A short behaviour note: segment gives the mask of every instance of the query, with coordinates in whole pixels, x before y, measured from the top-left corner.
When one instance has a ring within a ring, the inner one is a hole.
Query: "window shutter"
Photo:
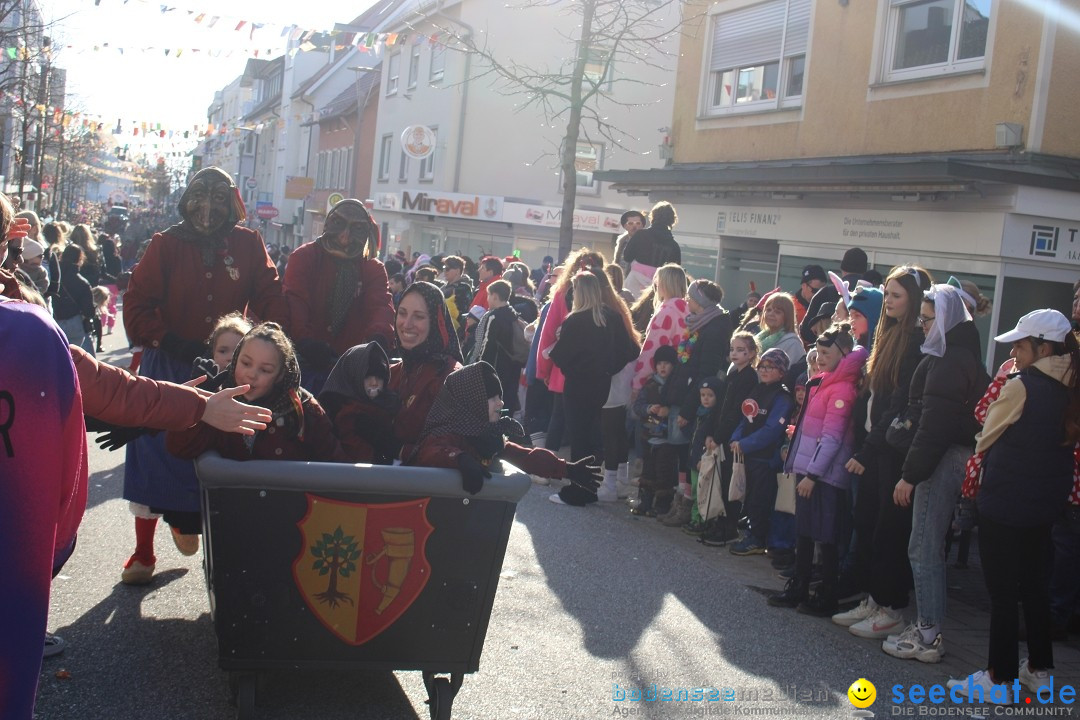
[[[714,71],[778,60],[780,56],[787,0],[768,0],[766,2],[717,16],[715,21],[710,69]]]
[[[791,0],[788,12],[788,24],[784,52],[785,57],[791,57],[805,54],[807,50],[811,12],[812,0]]]

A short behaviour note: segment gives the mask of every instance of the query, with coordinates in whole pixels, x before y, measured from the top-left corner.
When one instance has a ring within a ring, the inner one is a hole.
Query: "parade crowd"
[[[624,501],[633,516],[654,519],[740,557],[764,555],[787,583],[766,602],[836,622],[897,658],[937,663],[946,652],[946,543],[976,531],[992,616],[986,667],[949,683],[979,702],[1009,702],[995,688],[1017,679],[1033,693],[1051,682],[1054,640],[1066,637],[1080,610],[1080,400],[1080,284],[1071,310],[1028,307],[1015,328],[993,339],[1010,347],[1010,359],[990,377],[975,319],[991,307],[975,285],[906,264],[879,275],[860,248],[849,248],[838,268],[806,265],[798,287],[726,300],[721,286],[683,270],[672,204],[626,213],[610,262],[603,248],[583,248],[533,269],[515,258],[381,254],[379,228],[362,201],[345,199],[330,211],[318,239],[272,258],[259,233],[244,226],[245,210],[231,176],[215,167],[195,174],[179,203],[179,220],[131,254],[115,234],[14,212],[2,195],[0,430],[0,717],[30,717],[42,656],[62,651],[62,640],[45,634],[50,581],[71,555],[86,501],[88,429],[104,448],[126,452],[123,495],[134,513],[133,551],[121,571],[123,583],[150,584],[157,568],[153,537],[162,519],[182,554],[197,554],[202,530],[194,459],[211,449],[226,458],[418,465],[458,470],[464,491],[476,494],[505,460],[551,488],[550,501],[571,508]],[[114,331],[122,288],[122,321],[134,355],[129,369],[98,362],[102,335]],[[1027,656],[1019,657],[1019,603],[1025,620]]]

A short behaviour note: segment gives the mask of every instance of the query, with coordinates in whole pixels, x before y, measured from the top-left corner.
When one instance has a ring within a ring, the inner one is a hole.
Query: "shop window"
[[[775,110],[801,105],[804,86],[805,68],[811,10],[811,0],[769,0],[714,16],[709,68],[710,79],[706,109],[707,114],[719,115],[742,112]]]
[[[382,136],[380,154],[378,178],[379,182],[385,182],[389,181],[390,173],[390,167],[393,139],[392,134],[387,134]]]
[[[884,81],[901,81],[983,69],[985,65],[986,44],[993,0],[890,0],[888,20],[886,24]]]

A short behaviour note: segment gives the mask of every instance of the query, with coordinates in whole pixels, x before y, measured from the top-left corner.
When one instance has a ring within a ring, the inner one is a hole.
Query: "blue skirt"
[[[198,512],[200,508],[199,484],[192,461],[179,459],[169,454],[165,447],[165,432],[159,432],[152,435],[144,435],[127,445],[123,496],[126,500],[143,504],[158,510]],[[139,374],[154,379],[182,383],[191,379],[192,368],[176,361],[161,350],[147,347],[143,353]]]

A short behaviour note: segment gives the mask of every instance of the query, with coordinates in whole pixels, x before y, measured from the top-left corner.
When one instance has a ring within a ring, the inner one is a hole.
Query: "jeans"
[[[1048,585],[1051,548],[1051,526],[1013,527],[981,517],[978,536],[984,578],[991,600],[991,609],[988,668],[992,670],[996,683],[1009,683],[1018,677],[1019,662],[1018,643],[1019,622],[1017,604],[1022,601],[1026,627],[1030,667],[1036,669],[1053,669]]]
[[[908,547],[908,555],[914,580],[918,616],[924,625],[938,625],[944,620],[946,611],[946,575],[944,545],[965,473],[965,464],[972,451],[969,447],[954,445],[947,450],[929,478],[914,487],[912,527]]]
[[[1054,551],[1054,555],[1050,586],[1050,603],[1053,626],[1064,627],[1068,624],[1074,612],[1080,612],[1080,508],[1071,505],[1067,508],[1066,515],[1055,523],[1051,531]]]

